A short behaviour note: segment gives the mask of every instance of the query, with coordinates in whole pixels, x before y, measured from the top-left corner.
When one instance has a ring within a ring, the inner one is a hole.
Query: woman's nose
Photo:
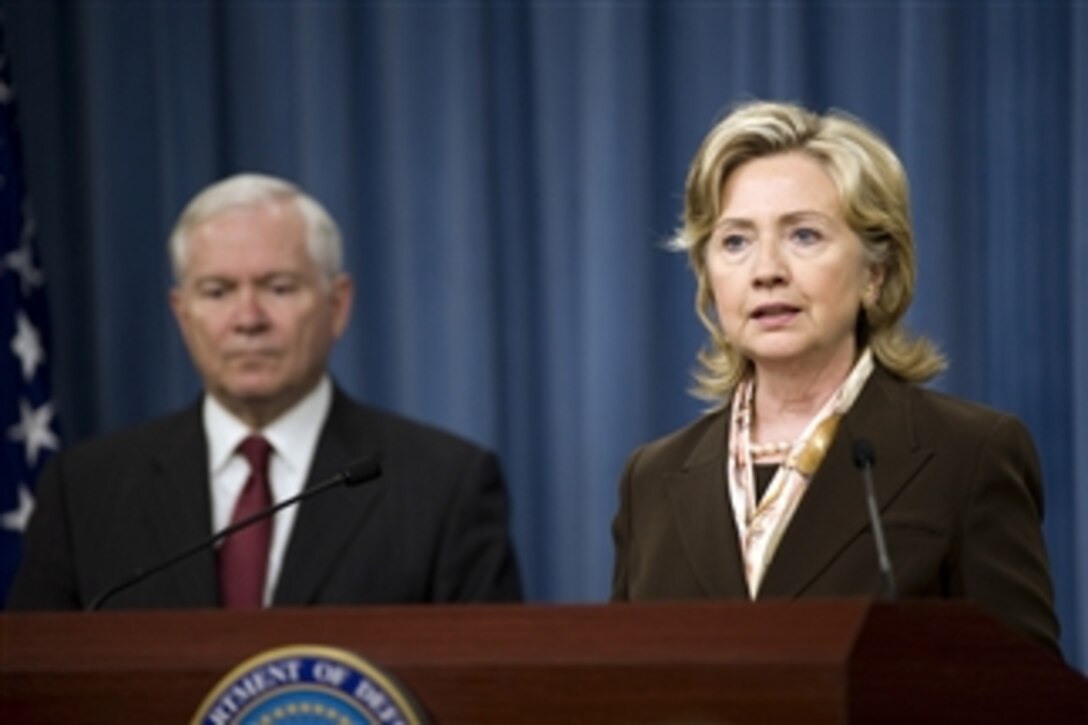
[[[786,265],[779,244],[774,240],[760,240],[755,247],[753,261],[753,284],[758,287],[775,286],[783,283],[787,277]]]

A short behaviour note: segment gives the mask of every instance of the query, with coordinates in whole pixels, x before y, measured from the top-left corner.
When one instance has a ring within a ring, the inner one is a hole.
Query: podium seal
[[[193,725],[330,723],[336,725],[426,725],[428,720],[409,692],[388,673],[352,653],[332,647],[300,645],[277,648],[260,653],[240,664],[217,684],[198,709],[192,720]]]

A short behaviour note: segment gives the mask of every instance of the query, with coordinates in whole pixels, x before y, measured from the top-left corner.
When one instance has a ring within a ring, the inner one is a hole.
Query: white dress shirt
[[[323,376],[317,386],[294,406],[260,431],[251,430],[210,395],[205,395],[203,403],[203,420],[207,442],[212,508],[212,531],[218,531],[229,525],[235,504],[250,473],[249,464],[237,448],[248,435],[262,435],[272,446],[268,472],[273,504],[282,501],[301,492],[311,467],[320,433],[331,407],[332,387],[328,376]],[[299,506],[288,506],[273,517],[273,528],[263,600],[265,606],[269,606],[280,573],[287,544]]]

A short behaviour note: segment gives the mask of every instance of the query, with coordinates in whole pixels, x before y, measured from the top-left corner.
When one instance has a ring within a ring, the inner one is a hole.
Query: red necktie
[[[229,609],[247,609],[260,608],[262,604],[272,529],[271,519],[267,518],[246,527],[226,538],[219,550],[219,580],[222,606]],[[268,462],[272,449],[269,443],[261,436],[250,436],[241,443],[239,450],[250,464],[250,475],[236,502],[231,520],[233,524],[266,508],[272,504],[268,476]]]

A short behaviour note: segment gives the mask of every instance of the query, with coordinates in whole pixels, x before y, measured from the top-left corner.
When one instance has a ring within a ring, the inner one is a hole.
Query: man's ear
[[[185,314],[184,305],[184,293],[179,287],[175,286],[170,289],[168,293],[168,301],[176,321],[180,327],[184,325],[183,319]]]
[[[339,338],[346,328],[349,321],[354,298],[354,283],[349,275],[341,273],[330,282],[330,299],[332,308],[334,337]]]
[[[168,294],[169,303],[174,317],[183,341],[188,348],[189,345],[189,327],[190,323],[187,293],[179,286],[172,287]]]

